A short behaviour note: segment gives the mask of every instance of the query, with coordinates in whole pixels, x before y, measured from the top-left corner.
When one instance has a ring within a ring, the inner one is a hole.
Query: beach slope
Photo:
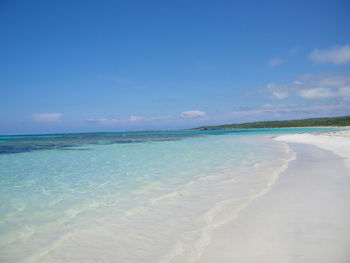
[[[210,262],[271,263],[307,263],[311,262],[326,263],[342,263],[349,262],[350,256],[350,149],[350,131],[340,131],[331,133],[286,135],[278,136],[275,140],[287,143],[296,153],[296,159],[290,162],[289,166],[280,176],[273,188],[265,195],[241,212],[237,219],[212,231],[211,236],[211,242],[197,261],[202,263]]]

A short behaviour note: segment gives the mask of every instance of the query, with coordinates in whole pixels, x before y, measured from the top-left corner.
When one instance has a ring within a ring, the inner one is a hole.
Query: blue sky
[[[322,1],[116,1],[71,0],[11,1],[1,0],[0,5],[0,134],[44,133],[186,128],[207,124],[239,123],[248,121],[350,115],[350,2],[336,0]]]

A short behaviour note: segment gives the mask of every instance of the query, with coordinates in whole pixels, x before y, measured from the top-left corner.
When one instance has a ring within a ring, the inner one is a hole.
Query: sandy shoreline
[[[350,130],[343,131],[314,134],[304,134],[282,135],[274,139],[287,143],[296,153],[296,159],[290,162],[289,167],[280,176],[272,190],[243,211],[235,221],[212,231],[212,241],[197,262],[204,262],[275,263],[308,263],[313,262],[324,263],[328,262],[337,263],[349,262],[350,253]]]
[[[350,129],[347,130],[331,132],[322,132],[311,134],[306,133],[304,134],[297,134],[283,135],[279,136],[274,140],[290,143],[299,143],[313,145],[320,148],[331,151],[335,154],[344,158],[344,160],[350,169]]]

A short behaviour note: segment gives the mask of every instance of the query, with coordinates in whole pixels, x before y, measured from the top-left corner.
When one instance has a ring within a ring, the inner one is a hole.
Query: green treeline
[[[204,126],[192,129],[195,130],[209,130],[232,129],[237,129],[260,128],[276,128],[299,127],[304,127],[327,126],[350,126],[350,116],[344,116],[340,117],[318,118],[303,119],[299,120],[294,120],[272,121],[265,121],[253,122],[238,124],[230,124],[214,126]]]

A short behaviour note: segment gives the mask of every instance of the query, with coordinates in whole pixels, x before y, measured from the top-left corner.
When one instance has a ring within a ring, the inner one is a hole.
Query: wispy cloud
[[[279,57],[275,57],[275,58],[270,59],[267,64],[268,64],[269,67],[275,67],[282,64],[284,61],[283,59]]]
[[[316,64],[320,64],[329,63],[336,65],[340,65],[350,63],[350,44],[346,45],[340,46],[334,46],[328,49],[320,49],[322,50],[317,49],[312,52],[309,57],[312,62]]]
[[[129,119],[128,120],[128,121],[135,122],[145,120],[145,118],[140,116],[135,115],[131,115]]]
[[[271,92],[274,97],[281,100],[287,98],[289,95],[289,87],[285,85],[281,85],[274,83],[270,83],[267,85],[267,89]]]
[[[136,115],[131,115],[130,117],[126,119],[108,118],[87,118],[86,121],[90,123],[94,123],[104,125],[115,125],[119,124],[123,125],[128,124],[134,124],[142,122],[155,122],[168,119],[172,118],[169,115],[156,117],[144,117]]]
[[[293,56],[297,55],[300,51],[301,50],[301,46],[299,45],[298,45],[291,47],[289,50],[289,55]]]
[[[302,90],[300,90],[299,95],[301,97],[305,99],[319,99],[328,98],[337,97],[338,94],[329,88],[326,88],[322,87],[320,88],[314,88]]]
[[[347,100],[350,100],[350,86],[346,87],[343,87],[338,89],[338,95]]]
[[[46,122],[59,121],[63,115],[64,114],[58,113],[40,113],[36,114],[32,114],[30,117],[32,120],[42,122]]]
[[[254,108],[233,111],[232,115],[236,117],[251,118],[259,119],[259,115],[261,119],[282,118],[303,118],[315,116],[335,116],[340,114],[346,114],[350,109],[350,105],[343,103],[337,104],[311,105],[282,104],[267,104]]]
[[[190,121],[207,120],[207,116],[204,111],[194,110],[190,110],[177,115],[169,115],[150,117],[146,117],[135,115],[131,115],[128,119],[106,118],[87,118],[85,122],[92,123],[103,125],[127,125],[150,124],[158,124],[171,122],[174,123],[182,123]]]
[[[194,110],[189,110],[191,111],[182,112],[180,115],[181,118],[190,118],[194,119],[192,118],[199,119],[206,119],[207,117],[205,112],[204,111]]]
[[[90,123],[94,123],[106,125],[114,125],[120,122],[118,119],[112,118],[87,118],[86,121]]]
[[[344,74],[336,73],[319,73],[317,74],[306,74],[299,76],[291,82],[282,84],[272,83],[268,83],[266,90],[270,92],[273,97],[281,100],[293,95],[297,96],[304,99],[320,99],[337,98],[343,100],[350,100],[350,77]]]

